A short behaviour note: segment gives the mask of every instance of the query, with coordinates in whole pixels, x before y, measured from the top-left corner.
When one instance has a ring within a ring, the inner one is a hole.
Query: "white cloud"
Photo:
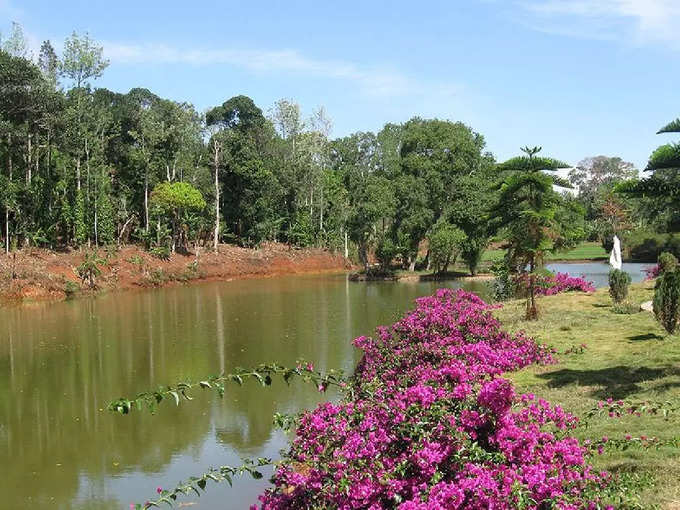
[[[680,1],[676,0],[518,0],[517,4],[529,15],[529,24],[535,28],[545,31],[584,37],[612,39],[631,41],[639,44],[662,43],[680,50],[680,32],[676,29],[680,22]]]
[[[414,79],[398,71],[375,68],[363,67],[351,62],[336,60],[327,60],[310,58],[294,50],[186,49],[180,49],[164,44],[133,44],[110,42],[103,42],[104,53],[112,62],[122,64],[181,64],[202,66],[221,64],[231,65],[255,72],[275,74],[296,74],[321,78],[342,80],[354,84],[363,92],[371,96],[384,97],[403,96],[413,94],[423,95],[454,96],[459,90],[458,86],[445,83],[423,81]]]

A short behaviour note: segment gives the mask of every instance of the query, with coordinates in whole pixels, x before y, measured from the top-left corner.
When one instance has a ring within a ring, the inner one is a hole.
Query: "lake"
[[[240,457],[277,457],[287,438],[271,425],[274,412],[295,412],[329,398],[300,381],[288,387],[278,379],[268,389],[251,384],[229,387],[223,400],[207,391],[179,407],[166,401],[154,416],[145,411],[122,417],[105,410],[108,401],[189,378],[196,379],[240,366],[247,367],[269,361],[293,366],[299,357],[311,361],[320,369],[336,368],[353,369],[358,354],[349,341],[359,335],[372,333],[377,325],[389,324],[411,306],[414,298],[432,293],[440,286],[458,287],[459,282],[352,283],[343,274],[210,283],[55,303],[0,308],[0,464],[6,467],[0,481],[0,491],[5,508],[95,509],[128,508],[130,502],[142,502],[154,496],[156,487],[173,488],[177,482],[212,466],[240,464]],[[247,508],[268,483],[241,478],[231,490],[226,484],[214,485],[198,502],[201,509]],[[467,282],[468,289],[483,292],[484,282]]]
[[[156,487],[173,488],[179,480],[200,474],[210,466],[241,464],[240,457],[277,457],[287,443],[285,435],[271,426],[274,412],[294,413],[329,398],[301,381],[287,386],[277,379],[269,389],[255,385],[229,386],[223,400],[210,392],[193,393],[196,399],[178,406],[166,401],[154,416],[144,411],[121,417],[106,410],[108,401],[169,384],[271,361],[293,366],[298,358],[313,362],[318,369],[343,368],[351,371],[359,357],[350,340],[360,335],[371,334],[377,325],[390,324],[412,306],[414,298],[433,293],[438,287],[464,287],[487,297],[487,281],[353,283],[340,274],[209,283],[151,291],[122,293],[65,302],[0,308],[0,464],[6,467],[0,485],[4,508],[95,509],[128,508],[130,502],[142,502],[154,496]],[[247,508],[266,487],[269,470],[264,480],[238,479],[231,489],[226,484],[212,485],[203,497],[183,500],[197,502],[200,509]],[[550,264],[551,268],[606,284],[607,265],[593,264]],[[625,265],[637,281],[642,280],[641,266]]]

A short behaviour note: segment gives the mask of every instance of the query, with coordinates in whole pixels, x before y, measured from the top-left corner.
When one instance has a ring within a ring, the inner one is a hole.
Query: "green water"
[[[142,502],[154,496],[157,485],[170,489],[180,480],[222,464],[240,464],[240,457],[275,456],[286,444],[286,437],[270,424],[275,412],[295,412],[330,397],[301,382],[287,387],[280,381],[265,389],[255,385],[229,388],[223,400],[207,392],[178,408],[165,402],[157,414],[137,413],[123,417],[105,410],[110,400],[188,378],[193,379],[263,362],[294,363],[299,357],[313,362],[319,369],[354,367],[358,354],[349,341],[356,336],[371,333],[377,325],[388,324],[412,305],[414,299],[442,286],[457,287],[459,282],[430,283],[352,283],[343,274],[214,283],[137,293],[125,293],[59,303],[0,308],[0,509],[91,509],[128,508],[130,502]],[[199,509],[247,508],[267,485],[268,471],[263,481],[240,479],[232,487],[213,484],[202,498],[185,498]],[[468,289],[484,292],[484,282],[467,282]]]

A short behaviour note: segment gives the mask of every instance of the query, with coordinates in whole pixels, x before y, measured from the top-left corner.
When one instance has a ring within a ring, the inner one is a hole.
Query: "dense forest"
[[[538,173],[570,166],[537,154],[539,149],[525,148],[525,155],[499,165],[486,147],[484,137],[463,123],[416,117],[402,124],[386,124],[378,133],[360,132],[332,140],[331,121],[322,107],[306,118],[296,102],[284,98],[265,110],[242,94],[200,113],[190,103],[168,100],[140,87],[121,93],[93,86],[109,66],[102,47],[86,35],[73,34],[65,40],[61,54],[46,40],[37,55],[30,54],[20,26],[15,24],[11,33],[0,42],[0,206],[2,213],[1,243],[7,252],[30,245],[55,249],[135,243],[160,251],[186,250],[195,245],[210,247],[226,242],[252,247],[269,240],[297,246],[318,246],[354,254],[364,266],[374,254],[383,267],[396,262],[412,269],[418,264],[444,270],[459,257],[474,271],[485,247],[502,231],[512,245],[512,227],[502,217],[513,208],[499,209],[499,200],[517,204],[517,195],[506,195],[509,186],[545,186]],[[680,218],[664,182],[655,188],[631,164],[613,156],[586,158],[569,172],[569,180],[552,177],[550,183],[573,188],[573,192],[551,194],[552,205],[544,220],[570,228],[553,230],[547,240],[557,248],[588,238],[608,245],[614,232],[637,239],[656,254],[675,242],[666,234],[677,229]],[[433,251],[423,258],[421,249],[426,239]],[[534,175],[521,183],[518,175]]]

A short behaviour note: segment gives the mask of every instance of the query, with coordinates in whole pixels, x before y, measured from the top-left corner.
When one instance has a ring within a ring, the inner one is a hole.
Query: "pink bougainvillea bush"
[[[573,277],[566,273],[556,273],[558,274],[547,276],[539,275],[535,277],[535,295],[541,295],[548,296],[566,292],[577,291],[589,293],[596,290],[592,282],[590,282],[581,277]],[[528,280],[529,276],[525,273],[515,278],[516,286],[520,289],[528,288]]]
[[[500,375],[536,363],[553,363],[552,351],[521,334],[512,335],[502,330],[487,304],[475,295],[464,291],[440,290],[434,296],[418,299],[416,308],[391,327],[379,328],[375,338],[359,337],[353,343],[364,352],[353,379],[339,403],[325,403],[301,416],[292,445],[274,474],[273,487],[260,496],[261,509],[337,508],[343,510],[397,508],[404,510],[423,509],[600,508],[597,491],[608,483],[607,474],[595,472],[587,463],[587,450],[568,434],[578,420],[558,407],[529,395],[517,396],[511,383]]]
[[[643,269],[643,270],[646,274],[645,280],[647,281],[652,280],[656,278],[660,275],[661,271],[660,267],[657,263],[656,265]]]

